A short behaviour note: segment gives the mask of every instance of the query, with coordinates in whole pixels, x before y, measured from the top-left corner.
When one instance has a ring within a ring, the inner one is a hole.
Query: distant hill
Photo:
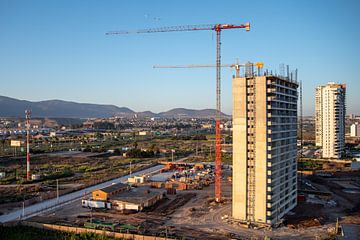
[[[0,116],[5,117],[15,117],[24,116],[25,109],[31,109],[33,117],[47,117],[78,118],[101,117],[110,117],[116,115],[132,116],[135,112],[130,109],[125,107],[120,108],[116,106],[112,105],[105,105],[84,103],[80,103],[58,100],[51,100],[36,102],[21,100],[16,99],[2,96],[0,96]]]
[[[136,113],[138,117],[153,117],[176,118],[213,118],[215,115],[215,110],[213,109],[196,110],[181,108],[177,108],[164,112],[158,113],[154,113],[150,111],[136,112],[126,107],[118,107],[114,105],[105,105],[97,104],[81,103],[59,100],[51,100],[35,102],[15,99],[10,97],[0,96],[0,117],[23,117],[25,109],[31,109],[32,113],[32,117],[41,117],[64,118],[96,118],[116,116],[133,117]],[[223,117],[229,117],[228,115],[222,114]]]
[[[143,118],[147,117],[150,118],[155,117],[159,117],[159,114],[151,112],[152,111],[146,111],[142,112],[138,112],[136,113],[138,117]]]
[[[196,110],[181,108],[176,108],[165,112],[163,112],[159,113],[159,116],[164,117],[186,118],[214,118],[216,113],[216,110],[214,109],[210,109]],[[222,112],[222,117],[229,117],[229,116],[223,113]]]

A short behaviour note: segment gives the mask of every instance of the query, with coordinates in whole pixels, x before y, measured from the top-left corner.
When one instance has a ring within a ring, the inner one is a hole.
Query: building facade
[[[352,124],[350,128],[350,136],[353,137],[359,137],[360,135],[360,125],[357,121],[356,123]]]
[[[326,85],[320,86],[316,88],[316,116],[315,120],[316,136],[316,145],[322,147],[322,158],[336,158],[338,159],[342,157],[344,153],[345,137],[345,120],[346,106],[345,101],[346,85],[344,84],[329,83]]]
[[[119,183],[115,184],[113,184],[107,187],[101,189],[97,189],[92,192],[92,200],[99,201],[108,201],[111,196],[118,194],[122,192],[127,191],[129,190],[129,186],[125,184]]]
[[[321,147],[322,145],[322,115],[323,117],[322,110],[322,90],[324,87],[322,86],[320,86],[316,88],[315,95],[315,106],[316,104],[315,111],[315,145]]]
[[[129,191],[125,191],[111,197],[109,200],[111,203],[113,209],[121,211],[127,210],[136,211],[141,211],[145,208],[152,206],[158,202],[159,200],[163,199],[166,194],[166,190],[160,189],[152,189],[148,187],[137,187],[139,188],[134,188]]]
[[[232,212],[233,218],[249,223],[275,224],[289,211],[296,206],[297,202],[297,115],[298,83],[286,79],[274,76],[252,76],[248,77],[233,77],[233,185]]]

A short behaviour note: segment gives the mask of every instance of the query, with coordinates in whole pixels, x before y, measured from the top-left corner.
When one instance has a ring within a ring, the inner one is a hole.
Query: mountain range
[[[153,117],[176,118],[213,118],[215,115],[215,109],[192,110],[194,109],[176,108],[165,112],[155,113],[150,111],[136,112],[126,107],[120,107],[113,105],[94,104],[86,103],[81,103],[59,100],[50,100],[34,102],[12,98],[4,96],[0,96],[0,117],[22,117],[25,115],[24,111],[30,108],[32,117],[42,117],[65,118],[103,118],[115,116],[132,117],[136,114],[139,117]],[[222,117],[231,117],[223,113],[222,113]]]

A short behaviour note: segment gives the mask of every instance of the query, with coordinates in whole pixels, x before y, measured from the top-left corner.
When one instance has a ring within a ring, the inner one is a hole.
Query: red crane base
[[[220,120],[216,120],[216,136],[215,155],[215,201],[217,202],[221,202],[221,137],[220,124]]]
[[[30,181],[31,180],[30,169],[29,170],[30,166],[29,168],[30,162],[30,155],[31,154],[27,153],[27,158],[26,156],[27,162],[27,180]]]

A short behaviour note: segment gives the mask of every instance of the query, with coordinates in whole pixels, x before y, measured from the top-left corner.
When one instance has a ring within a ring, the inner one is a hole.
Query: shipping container
[[[111,209],[111,203],[100,201],[95,201],[90,199],[86,200],[83,199],[82,202],[82,207],[88,208],[105,209]]]

